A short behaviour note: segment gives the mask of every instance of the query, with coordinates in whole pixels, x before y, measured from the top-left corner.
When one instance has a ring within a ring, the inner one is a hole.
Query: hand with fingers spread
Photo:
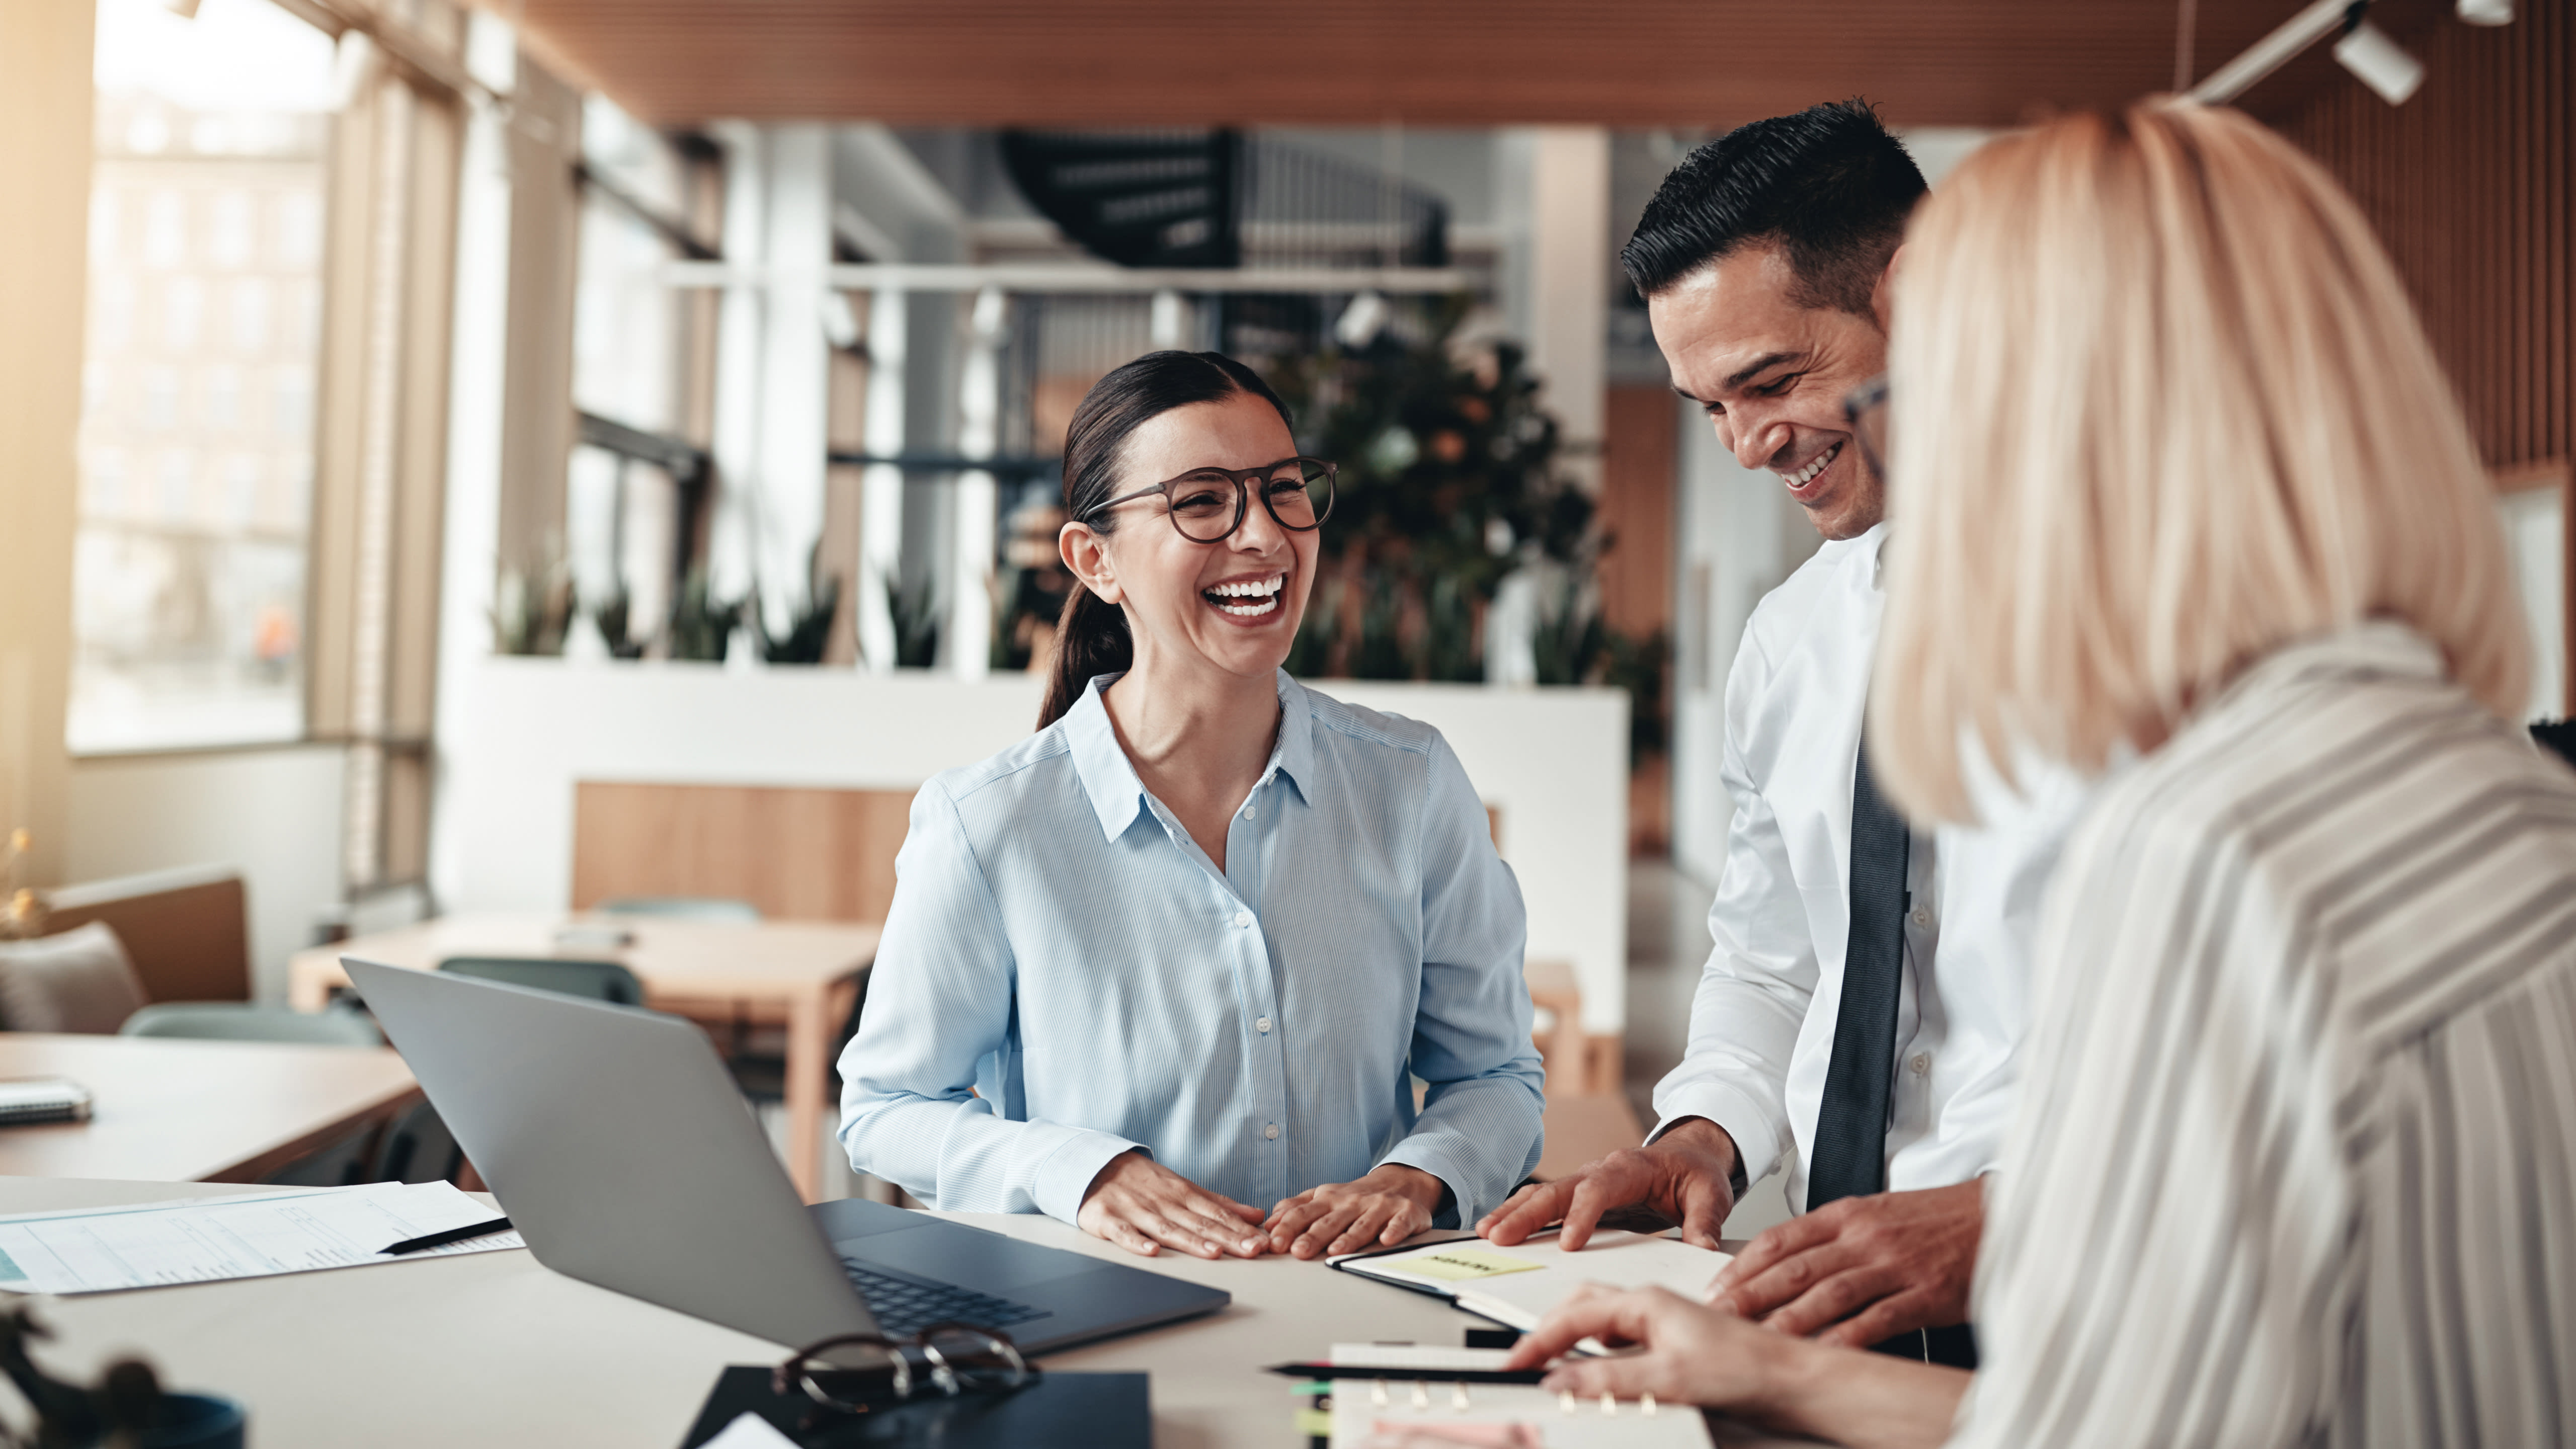
[[[1706,1119],[1689,1117],[1644,1147],[1615,1152],[1556,1182],[1526,1186],[1475,1225],[1479,1235],[1505,1246],[1517,1244],[1552,1224],[1562,1221],[1559,1246],[1568,1252],[1581,1249],[1610,1213],[1633,1210],[1658,1220],[1656,1229],[1680,1225],[1685,1242],[1714,1251],[1720,1227],[1734,1203],[1730,1182],[1736,1163],[1735,1145],[1726,1131]]]
[[[1430,1227],[1448,1189],[1439,1177],[1407,1165],[1388,1163],[1353,1182],[1323,1185],[1283,1200],[1273,1207],[1263,1227],[1271,1250],[1306,1259],[1393,1246]]]
[[[1969,1376],[1963,1372],[1791,1339],[1659,1288],[1615,1290],[1594,1286],[1564,1302],[1516,1345],[1505,1368],[1528,1369],[1555,1362],[1542,1388],[1583,1398],[1654,1399],[1722,1409],[1738,1417],[1838,1443],[1868,1446],[1932,1446],[1946,1439]],[[1588,1337],[1610,1346],[1635,1345],[1638,1352],[1591,1358],[1559,1358]]]
[[[1256,1257],[1269,1250],[1267,1239],[1257,1230],[1264,1217],[1259,1210],[1200,1187],[1138,1151],[1128,1151],[1104,1166],[1088,1188],[1078,1213],[1078,1225],[1088,1233],[1150,1258],[1169,1248],[1212,1260],[1223,1256]]]
[[[1946,1187],[1841,1199],[1762,1233],[1720,1271],[1711,1286],[1711,1305],[1781,1332],[1851,1347],[1865,1347],[1911,1329],[1967,1322],[1970,1287],[1982,1225],[1981,1180]]]

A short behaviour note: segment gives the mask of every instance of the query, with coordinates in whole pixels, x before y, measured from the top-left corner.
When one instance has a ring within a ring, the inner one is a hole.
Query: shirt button
[[[1233,925],[1238,928],[1247,928],[1251,926],[1254,918],[1248,910],[1238,910],[1232,918]]]
[[[1247,805],[1242,812],[1244,818],[1248,820],[1255,818],[1257,810],[1255,806]]]
[[[1263,1133],[1265,1139],[1274,1140],[1280,1136],[1280,1130],[1276,1123],[1265,1125]]]
[[[1917,1053],[1910,1060],[1908,1064],[1912,1072],[1919,1076],[1928,1074],[1932,1060],[1928,1053]]]
[[[1919,927],[1928,929],[1932,923],[1932,916],[1927,908],[1917,908],[1912,914],[1913,923]]]
[[[1266,1034],[1271,1030],[1271,1018],[1264,1016],[1257,1019],[1256,1026],[1259,1032]]]

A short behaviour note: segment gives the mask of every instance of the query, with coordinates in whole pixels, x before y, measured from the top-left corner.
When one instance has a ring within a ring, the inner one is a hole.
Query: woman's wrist
[[[1406,1164],[1386,1163],[1373,1170],[1370,1175],[1382,1189],[1407,1197],[1420,1205],[1427,1216],[1436,1216],[1448,1192],[1445,1182],[1431,1172]]]
[[[1827,1386],[1839,1350],[1785,1333],[1742,1334],[1756,1389],[1743,1401],[1729,1408],[1731,1412],[1758,1423],[1775,1426],[1799,1425],[1811,1421],[1814,1397]]]

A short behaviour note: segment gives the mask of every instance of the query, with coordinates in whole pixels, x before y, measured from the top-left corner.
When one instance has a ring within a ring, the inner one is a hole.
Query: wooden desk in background
[[[0,1033],[0,1077],[58,1075],[77,1081],[94,1095],[91,1122],[0,1128],[0,1176],[129,1179],[150,1182],[256,1182],[303,1156],[406,1109],[422,1096],[402,1058],[389,1049],[86,1035]]]
[[[790,1176],[807,1202],[817,1200],[821,1182],[819,1138],[826,1115],[831,1046],[857,991],[858,978],[873,962],[880,930],[869,924],[764,921],[757,923],[706,922],[643,917],[575,917],[560,913],[460,914],[299,952],[290,961],[290,1003],[311,1012],[327,1004],[331,988],[348,984],[342,954],[407,969],[434,969],[440,960],[462,956],[545,957],[621,961],[642,981],[653,1009],[713,1022],[733,1021],[738,1006],[782,1013],[788,1029],[784,1068]],[[559,928],[575,920],[631,932],[634,944],[622,949],[556,944]]]

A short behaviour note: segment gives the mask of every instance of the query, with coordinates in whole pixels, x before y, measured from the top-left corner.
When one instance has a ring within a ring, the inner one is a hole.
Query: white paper
[[[1553,1231],[1511,1248],[1464,1238],[1349,1264],[1351,1271],[1452,1293],[1459,1308],[1524,1331],[1534,1328],[1547,1313],[1588,1283],[1618,1288],[1661,1286],[1694,1301],[1704,1301],[1709,1283],[1733,1255],[1697,1248],[1671,1237],[1608,1230],[1595,1234],[1583,1250],[1569,1254],[1558,1247]],[[1406,1271],[1407,1260],[1458,1247],[1470,1247],[1481,1253],[1535,1263],[1540,1270],[1461,1280],[1445,1280]]]
[[[0,1289],[22,1293],[73,1294],[263,1276],[524,1247],[516,1231],[499,1232],[392,1258],[381,1251],[393,1243],[490,1220],[497,1212],[445,1181],[202,1198],[0,1217]]]
[[[796,1443],[755,1413],[745,1411],[724,1429],[701,1445],[699,1449],[797,1449]]]
[[[1447,1383],[1434,1378],[1422,1381],[1345,1379],[1333,1382],[1331,1449],[1427,1449],[1439,1445],[1507,1446],[1511,1449],[1703,1449],[1713,1443],[1701,1413],[1687,1406],[1657,1406],[1651,1415],[1640,1401],[1619,1401],[1607,1415],[1598,1400],[1568,1402],[1533,1386]],[[1405,1345],[1345,1344],[1333,1346],[1329,1361],[1338,1366],[1366,1366],[1424,1371],[1500,1369],[1509,1350],[1449,1349]]]

